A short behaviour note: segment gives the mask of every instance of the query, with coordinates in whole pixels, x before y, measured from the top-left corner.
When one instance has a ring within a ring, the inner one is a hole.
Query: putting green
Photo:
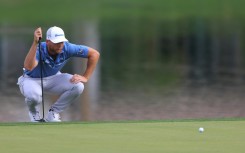
[[[49,153],[69,153],[67,152],[76,153],[159,153],[213,153],[232,153],[243,153],[245,149],[245,119],[232,119],[228,120],[185,120],[163,121],[135,121],[113,122],[80,122],[73,123],[69,122],[65,123],[46,123],[42,124],[22,123],[0,123],[0,152],[3,153]],[[198,133],[198,127],[204,127],[204,133]]]

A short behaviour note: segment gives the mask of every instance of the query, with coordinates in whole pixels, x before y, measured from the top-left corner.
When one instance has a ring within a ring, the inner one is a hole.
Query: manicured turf
[[[191,120],[157,121],[143,121],[107,122],[93,122],[69,123],[46,123],[42,124],[22,123],[0,123],[0,153],[7,153],[75,153],[164,153],[244,153],[245,147],[245,119],[230,119],[228,120]],[[205,133],[198,133],[198,127],[205,127]]]

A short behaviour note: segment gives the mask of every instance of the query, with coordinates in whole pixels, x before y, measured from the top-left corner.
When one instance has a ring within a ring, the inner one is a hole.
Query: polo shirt
[[[58,54],[55,60],[48,54],[47,46],[46,42],[41,42],[41,48],[42,60],[40,63],[39,47],[37,47],[36,52],[36,60],[38,61],[38,65],[32,70],[31,71],[27,70],[24,70],[24,74],[25,74],[33,78],[40,78],[41,76],[41,69],[40,65],[42,62],[43,76],[44,77],[46,77],[54,75],[58,73],[63,67],[71,57],[76,57],[87,58],[88,56],[88,47],[83,45],[78,45],[67,42],[64,42],[64,46],[61,52],[61,53]]]

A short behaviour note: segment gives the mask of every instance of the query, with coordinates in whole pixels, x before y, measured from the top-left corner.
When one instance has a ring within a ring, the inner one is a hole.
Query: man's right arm
[[[36,59],[36,49],[38,45],[39,39],[40,38],[42,38],[42,31],[40,27],[36,29],[34,33],[34,38],[33,43],[25,59],[24,64],[24,68],[27,70],[31,70],[35,68],[37,66],[38,62]]]

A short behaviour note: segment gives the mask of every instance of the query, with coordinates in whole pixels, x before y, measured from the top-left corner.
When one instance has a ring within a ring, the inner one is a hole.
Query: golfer
[[[48,122],[61,122],[60,113],[66,109],[75,99],[81,95],[84,89],[84,83],[88,82],[95,68],[100,56],[99,52],[92,48],[82,45],[78,45],[70,43],[65,37],[64,31],[60,28],[55,26],[48,29],[46,35],[46,42],[41,42],[41,52],[42,61],[39,61],[40,57],[38,44],[41,37],[42,39],[42,30],[39,26],[34,32],[34,39],[31,47],[25,58],[24,63],[24,71],[23,75],[18,78],[18,83],[20,90],[24,97],[29,110],[30,121],[35,122],[41,121],[40,120],[39,106],[42,101],[42,93],[40,77],[41,77],[41,69],[40,64],[42,64],[43,87],[43,91],[47,93],[60,96],[57,100],[49,109],[48,114],[45,120]],[[62,68],[67,62],[71,57],[76,57],[87,58],[87,63],[86,68],[83,74],[71,74],[59,72]]]

